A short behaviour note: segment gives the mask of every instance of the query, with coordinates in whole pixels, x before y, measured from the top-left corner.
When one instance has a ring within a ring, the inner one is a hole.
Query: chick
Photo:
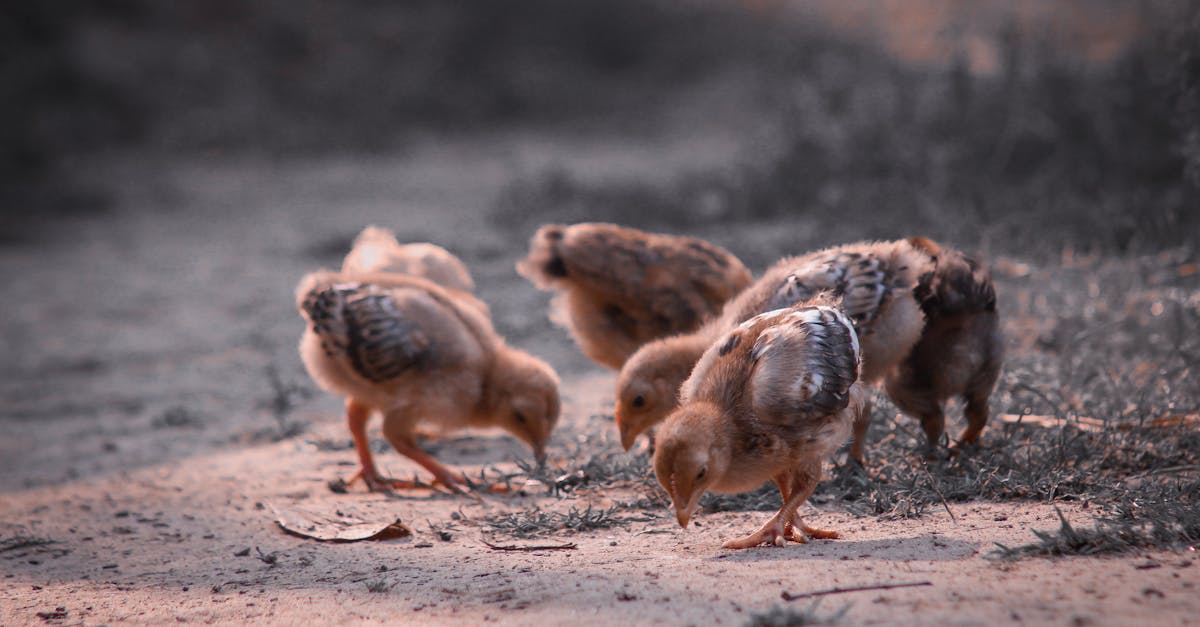
[[[807,536],[836,539],[838,533],[808,527],[797,516],[797,508],[809,498],[821,477],[823,461],[845,441],[863,404],[863,391],[859,383],[861,347],[850,319],[841,311],[836,300],[822,295],[810,301],[756,316],[723,335],[707,349],[681,389],[681,405],[666,418],[659,432],[654,459],[656,478],[670,496],[680,526],[686,528],[705,491],[738,492],[753,489],[772,479],[782,492],[783,507],[756,533],[724,543],[725,548],[740,549],[764,544],[782,546],[788,538],[803,543]]]
[[[351,250],[343,260],[342,273],[387,272],[421,277],[444,287],[470,292],[476,287],[465,264],[457,257],[442,247],[429,243],[417,243],[401,244],[390,230],[380,227],[368,226],[355,238]]]
[[[898,241],[850,244],[778,261],[756,283],[727,304],[721,315],[695,332],[652,342],[637,351],[621,370],[617,383],[616,416],[623,446],[630,448],[638,435],[656,425],[677,405],[677,390],[707,346],[728,329],[761,312],[797,303],[825,289],[840,297],[839,306],[854,323],[863,347],[863,381],[869,385],[885,379],[890,396],[902,410],[920,418],[931,448],[944,431],[943,401],[958,394],[967,398],[967,426],[958,440],[963,443],[976,442],[987,420],[987,399],[999,373],[1001,350],[994,289],[985,271],[957,251],[944,249],[924,237]],[[850,455],[861,463],[870,413],[865,410],[855,425]]]
[[[655,234],[609,224],[586,223],[569,226],[545,225],[532,238],[528,256],[516,265],[519,272],[541,289],[556,291],[551,319],[568,329],[582,351],[595,362],[617,370],[639,346],[654,339],[691,331],[719,312],[723,303],[750,284],[752,275],[736,257],[720,247],[696,238]]]
[[[945,431],[944,402],[951,397],[962,396],[966,425],[956,441],[959,446],[977,444],[989,419],[988,400],[1001,371],[1003,359],[1003,339],[1000,329],[995,287],[985,267],[958,251],[943,247],[926,238],[910,238],[909,244],[930,258],[913,289],[913,295],[925,316],[925,325],[919,340],[899,366],[888,371],[885,383],[889,397],[902,411],[919,418],[931,449]]]
[[[380,477],[374,464],[364,428],[373,410],[383,415],[383,434],[396,450],[431,471],[436,481],[453,490],[462,491],[464,476],[449,470],[415,445],[417,426],[443,433],[466,427],[501,427],[528,444],[540,460],[560,412],[557,376],[547,364],[522,351],[507,346],[493,328],[480,302],[466,292],[443,288],[419,277],[387,273],[352,274],[321,271],[306,276],[297,287],[297,305],[307,325],[298,347],[308,372],[323,389],[346,398],[347,420],[361,464],[359,475],[373,492],[413,484]]]

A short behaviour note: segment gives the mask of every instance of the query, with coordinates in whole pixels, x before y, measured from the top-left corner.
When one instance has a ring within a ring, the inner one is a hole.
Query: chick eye
[[[637,395],[632,402],[632,406],[635,408],[641,408],[645,406],[645,398],[641,395]]]
[[[696,476],[696,481],[700,481],[706,476],[707,472],[707,466],[703,466],[699,471]]]
[[[524,425],[527,421],[526,417],[523,413],[518,411],[519,412],[515,412],[515,418],[518,423]]]

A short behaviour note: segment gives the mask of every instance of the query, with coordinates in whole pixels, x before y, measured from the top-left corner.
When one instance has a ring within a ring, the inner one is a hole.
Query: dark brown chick
[[[906,240],[850,244],[777,261],[761,278],[727,304],[721,315],[695,332],[652,342],[637,351],[621,370],[617,384],[616,417],[623,445],[628,449],[638,436],[660,422],[677,404],[677,389],[707,346],[724,331],[761,312],[799,302],[825,289],[840,297],[839,306],[854,323],[863,347],[863,382],[870,384],[886,379],[888,392],[902,409],[920,418],[933,447],[945,429],[941,406],[950,396],[963,395],[967,400],[967,426],[960,437],[962,443],[976,442],[987,420],[987,398],[999,373],[1001,350],[994,290],[986,272],[959,252],[941,248],[923,237]],[[869,415],[866,410],[855,428],[850,455],[861,463]]]
[[[831,299],[819,297],[806,303],[756,316],[722,336],[706,350],[681,390],[681,405],[664,420],[657,437],[654,465],[658,481],[671,497],[679,525],[686,527],[705,491],[736,492],[752,490],[769,480],[776,482],[784,499],[781,509],[760,530],[748,536],[726,542],[725,548],[747,548],[764,544],[782,546],[788,538],[803,543],[807,536],[834,538],[837,533],[810,528],[797,517],[797,508],[809,498],[821,477],[823,462],[846,440],[858,413],[862,410],[863,392],[858,382],[861,350],[852,324]]]
[[[641,345],[656,339],[694,330],[719,312],[723,303],[751,283],[751,274],[734,255],[715,245],[696,238],[648,233],[611,224],[587,223],[570,225],[544,225],[531,239],[529,255],[516,265],[519,272],[541,289],[556,291],[551,319],[567,328],[584,354],[599,364],[616,369]]]
[[[300,354],[311,376],[322,388],[346,398],[347,418],[361,464],[360,474],[371,491],[412,485],[378,476],[364,430],[369,416],[376,411],[383,415],[383,434],[396,450],[429,470],[441,485],[460,491],[465,481],[462,474],[451,471],[415,445],[417,427],[442,433],[468,427],[501,427],[531,446],[539,460],[559,414],[558,378],[547,364],[522,351],[506,346],[485,314],[486,309],[466,292],[443,288],[421,278],[388,273],[345,274],[323,271],[307,275],[297,287],[297,305],[307,324],[300,343]]]
[[[957,439],[956,445],[971,445],[978,442],[989,419],[988,400],[1001,371],[1003,359],[1003,339],[1000,329],[995,288],[987,269],[959,251],[941,246],[927,238],[910,238],[907,242],[928,257],[913,289],[913,294],[925,316],[925,325],[919,340],[899,366],[888,371],[886,381],[887,394],[901,410],[919,419],[931,449],[945,431],[944,401],[955,396],[963,398],[966,425]]]

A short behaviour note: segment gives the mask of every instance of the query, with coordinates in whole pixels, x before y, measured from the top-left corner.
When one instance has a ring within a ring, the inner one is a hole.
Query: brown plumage
[[[443,432],[468,427],[501,427],[529,444],[540,458],[559,414],[558,380],[550,366],[524,352],[507,346],[493,328],[483,305],[467,292],[443,288],[422,278],[390,273],[351,274],[320,271],[304,277],[297,288],[297,306],[307,323],[300,345],[300,354],[311,376],[322,388],[346,398],[347,419],[361,463],[360,475],[371,490],[384,490],[409,483],[378,477],[365,433],[365,425],[373,410],[383,414],[383,434],[397,450],[431,471],[436,480],[452,489],[459,490],[464,481],[415,445],[417,426]]]
[[[707,346],[724,331],[763,311],[793,304],[824,290],[840,297],[839,305],[855,325],[863,348],[862,378],[868,385],[886,379],[888,392],[902,409],[920,418],[932,446],[944,430],[943,402],[951,396],[963,395],[968,402],[967,426],[959,440],[968,444],[977,440],[987,419],[986,401],[998,374],[1001,356],[994,288],[984,270],[957,251],[941,248],[923,237],[909,240],[851,244],[778,261],[752,286],[728,303],[720,316],[693,333],[666,338],[644,346],[627,361],[618,378],[616,416],[623,444],[629,449],[637,435],[656,425],[677,403],[677,390]],[[855,426],[851,455],[861,462],[869,412],[862,412],[863,420]]]
[[[959,444],[975,444],[981,436],[989,417],[988,400],[998,378],[1003,360],[1003,339],[1000,331],[995,288],[985,267],[958,251],[942,247],[926,238],[910,238],[910,244],[927,255],[930,261],[918,278],[913,293],[925,315],[926,322],[920,339],[903,362],[887,374],[886,388],[890,397],[901,410],[918,417],[931,447],[945,431],[944,400],[956,396],[963,397],[966,426],[958,438]]]
[[[659,431],[654,460],[657,479],[671,497],[679,525],[686,527],[705,491],[736,492],[751,490],[769,480],[776,481],[784,500],[779,512],[755,534],[725,543],[725,548],[746,548],[762,544],[781,545],[788,539],[804,542],[807,536],[837,537],[836,533],[809,528],[797,518],[797,509],[811,494],[820,479],[823,461],[845,441],[858,414],[863,408],[863,393],[859,383],[860,346],[851,322],[837,307],[838,301],[825,295],[803,303],[756,316],[718,338],[704,353],[681,389],[681,405],[665,419]]]
[[[389,229],[368,225],[355,239],[351,249],[343,261],[342,273],[387,272],[421,277],[443,287],[470,292],[474,290],[474,282],[465,264],[457,257],[442,247],[429,243],[415,243],[401,244]]]
[[[723,303],[750,284],[751,275],[741,262],[728,251],[700,239],[648,233],[611,224],[586,223],[569,226],[545,225],[531,239],[529,255],[516,265],[519,272],[541,289],[555,291],[553,321],[567,328],[583,352],[596,363],[618,369],[639,346],[658,338],[691,331],[719,312]]]

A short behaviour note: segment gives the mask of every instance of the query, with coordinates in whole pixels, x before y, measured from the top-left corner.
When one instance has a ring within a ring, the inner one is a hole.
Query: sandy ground
[[[666,511],[630,511],[617,527],[529,539],[487,536],[498,544],[576,543],[576,550],[494,551],[484,545],[481,518],[531,507],[602,507],[633,492],[582,490],[563,503],[537,490],[476,500],[437,494],[332,494],[326,482],[354,471],[337,400],[312,390],[294,352],[302,324],[292,306],[291,288],[304,271],[336,263],[355,231],[369,222],[397,228],[405,238],[436,240],[467,259],[502,331],[514,343],[546,357],[563,375],[566,404],[556,448],[583,432],[601,432],[616,446],[610,422],[612,375],[589,365],[544,317],[546,301],[511,270],[528,236],[494,228],[483,214],[506,183],[553,165],[594,181],[650,170],[663,174],[723,162],[742,140],[733,132],[703,136],[546,138],[523,134],[416,143],[403,155],[278,163],[263,159],[165,161],[126,158],[89,166],[118,195],[111,209],[56,218],[0,246],[5,298],[2,332],[9,357],[0,367],[3,433],[0,457],[0,624],[221,622],[322,623],[362,622],[563,624],[577,622],[695,624],[739,624],[777,604],[805,608],[810,600],[784,601],[780,596],[857,585],[928,582],[928,586],[825,596],[816,612],[830,615],[849,603],[843,620],[852,624],[1195,624],[1200,622],[1200,561],[1194,552],[1006,562],[988,556],[997,543],[1020,545],[1059,523],[1051,504],[956,504],[917,520],[883,521],[834,510],[810,511],[811,523],[844,532],[842,540],[733,552],[719,549],[722,540],[755,529],[769,514],[745,512],[700,515],[694,528],[681,532]],[[345,544],[321,543],[284,534],[273,521],[272,507],[299,507],[371,518],[400,517],[415,533],[406,538]],[[438,456],[471,469],[490,463],[508,469],[525,451],[505,437],[480,435],[438,443]],[[382,466],[401,477],[416,468],[393,452],[382,452]],[[1059,505],[1076,524],[1089,525],[1090,514],[1076,503]],[[707,233],[737,251],[730,233]]]

